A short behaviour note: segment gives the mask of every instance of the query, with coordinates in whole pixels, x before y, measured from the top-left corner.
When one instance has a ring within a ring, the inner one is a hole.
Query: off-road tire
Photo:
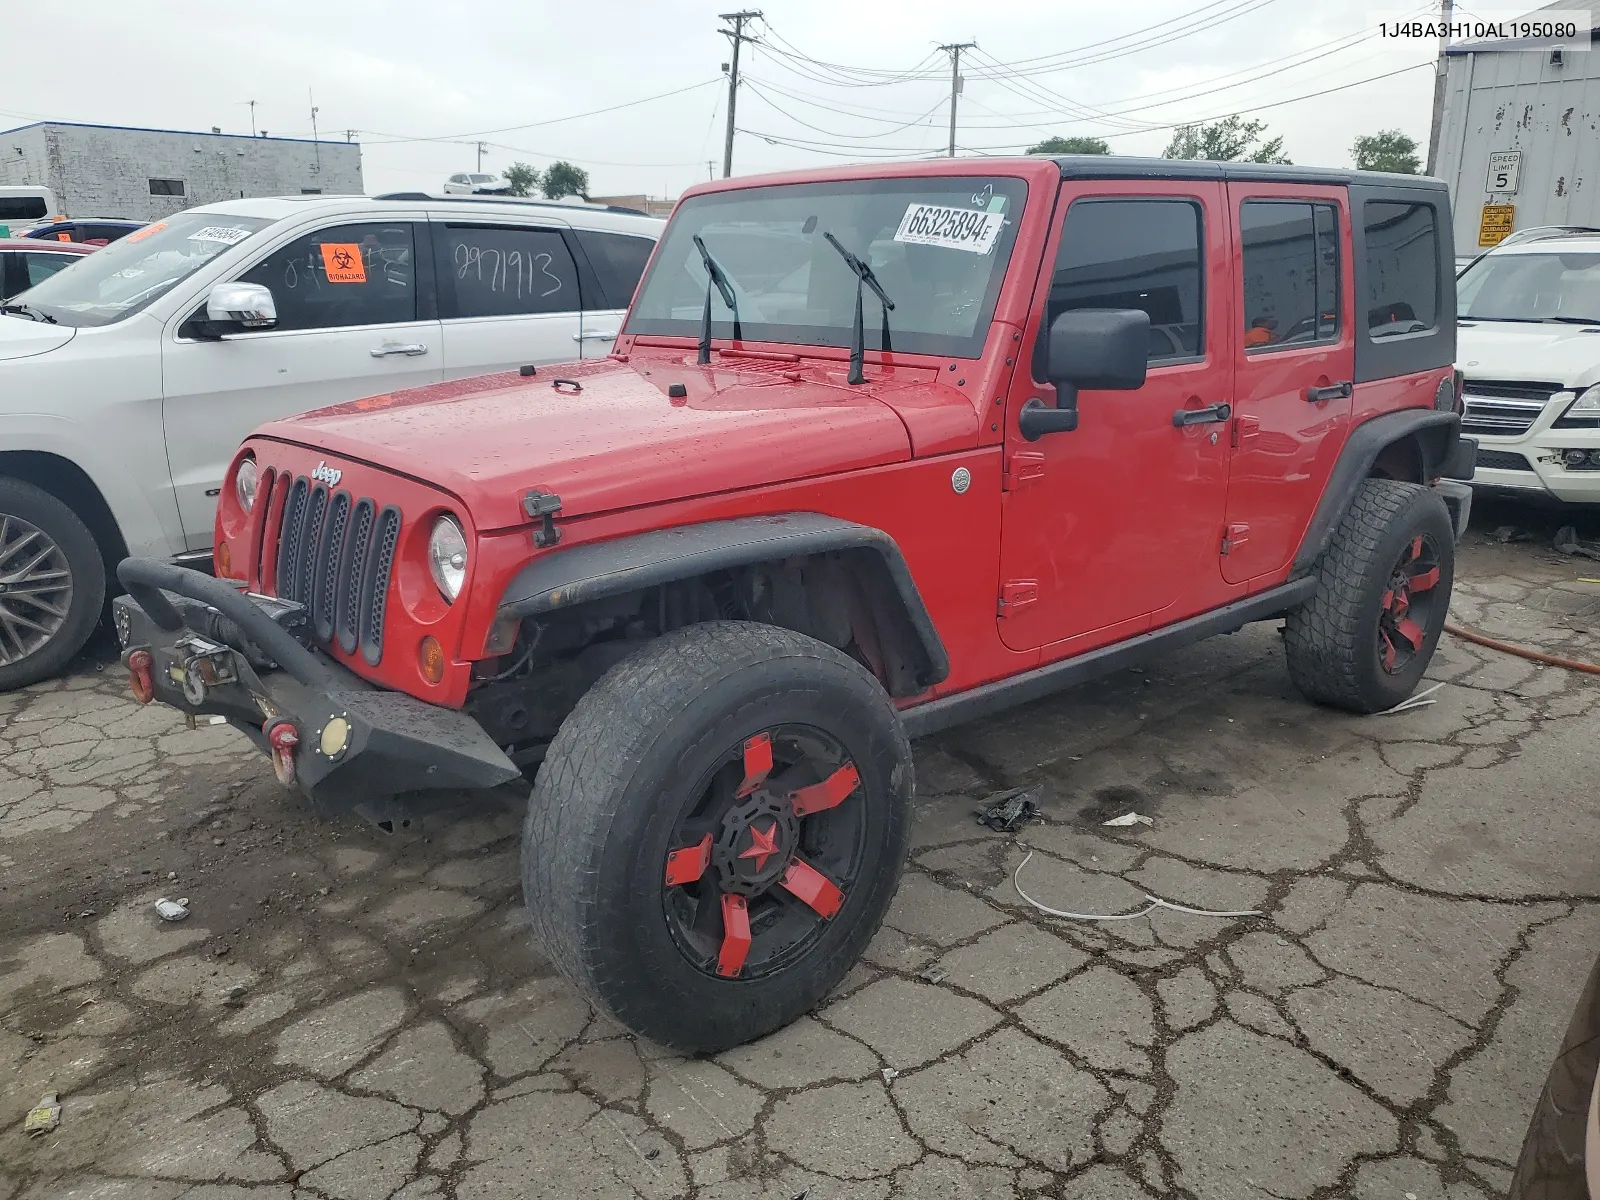
[[[1596,1082],[1600,1069],[1600,960],[1597,960],[1578,1002],[1531,1119],[1508,1196],[1512,1200],[1591,1200],[1590,1178],[1600,1177],[1600,1164],[1590,1160],[1586,1140],[1589,1125],[1595,1120]]]
[[[1454,529],[1445,503],[1433,490],[1419,484],[1383,479],[1365,479],[1316,566],[1317,587],[1310,598],[1287,616],[1285,639],[1289,674],[1296,688],[1314,702],[1369,715],[1392,707],[1410,696],[1423,676],[1443,630],[1453,578]],[[1377,632],[1391,573],[1416,537],[1425,534],[1437,553],[1439,575],[1433,594],[1431,618],[1423,627],[1423,642],[1399,671],[1386,671]]]
[[[65,559],[71,575],[72,590],[65,620],[45,643],[17,661],[0,664],[0,692],[13,690],[56,675],[88,641],[102,613],[106,586],[104,562],[100,550],[87,526],[70,507],[44,490],[21,480],[0,477],[0,513],[27,522],[53,541]]]
[[[522,876],[533,932],[547,955],[593,1005],[641,1036],[684,1052],[715,1052],[780,1029],[815,1006],[842,978],[875,934],[894,894],[907,856],[913,772],[909,743],[894,706],[876,679],[854,660],[819,641],[782,628],[746,622],[717,622],[687,627],[652,641],[610,670],[583,696],[554,739],[540,770],[523,830]],[[785,724],[822,730],[846,749],[860,774],[860,788],[847,803],[864,805],[861,867],[840,908],[797,961],[761,978],[716,978],[691,964],[669,929],[662,871],[678,820],[709,763],[759,730]]]

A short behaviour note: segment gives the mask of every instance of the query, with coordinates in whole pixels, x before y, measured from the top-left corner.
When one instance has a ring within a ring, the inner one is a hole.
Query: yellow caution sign
[[[1510,204],[1485,204],[1482,208],[1478,243],[1480,247],[1492,247],[1497,245],[1513,232],[1515,206]]]

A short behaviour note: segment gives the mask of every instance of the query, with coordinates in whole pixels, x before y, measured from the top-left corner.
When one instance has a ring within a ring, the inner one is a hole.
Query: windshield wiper
[[[24,316],[31,320],[53,324],[58,324],[55,318],[36,308],[22,304],[2,304],[0,308],[0,313]]]
[[[703,310],[697,362],[702,366],[710,363],[712,295],[713,286],[719,292],[733,319],[733,340],[743,340],[737,304],[737,297],[726,274],[706,248],[700,235],[696,234],[691,238],[701,257],[708,274],[708,280]]]
[[[864,383],[864,330],[862,285],[872,288],[882,305],[882,328],[880,349],[887,353],[890,349],[890,334],[888,312],[895,308],[869,265],[843,246],[831,232],[825,231],[823,236],[840,254],[858,279],[854,316],[853,335],[848,383],[853,384]]]
[[[1585,325],[1600,325],[1600,321],[1593,318],[1559,315],[1541,318],[1543,322],[1578,324]]]

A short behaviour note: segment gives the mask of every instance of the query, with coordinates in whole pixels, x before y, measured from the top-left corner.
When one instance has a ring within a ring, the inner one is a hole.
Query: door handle
[[[1349,398],[1353,393],[1353,385],[1351,381],[1342,381],[1328,386],[1319,387],[1313,386],[1306,389],[1306,400],[1313,403],[1336,399]]]
[[[573,340],[577,342],[592,341],[614,341],[618,335],[618,331],[595,331],[593,332],[581,332],[573,335]]]
[[[402,355],[414,357],[427,353],[427,345],[419,343],[404,344],[387,343],[371,350],[370,355],[374,358],[382,358],[394,355]]]
[[[1233,412],[1229,403],[1217,403],[1198,409],[1180,409],[1173,413],[1172,423],[1176,427],[1181,428],[1191,425],[1227,421]]]

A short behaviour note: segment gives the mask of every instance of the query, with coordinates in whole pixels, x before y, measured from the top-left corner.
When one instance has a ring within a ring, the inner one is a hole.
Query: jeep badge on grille
[[[313,480],[324,483],[331,488],[337,486],[342,476],[342,470],[328,467],[323,460],[310,473]]]

